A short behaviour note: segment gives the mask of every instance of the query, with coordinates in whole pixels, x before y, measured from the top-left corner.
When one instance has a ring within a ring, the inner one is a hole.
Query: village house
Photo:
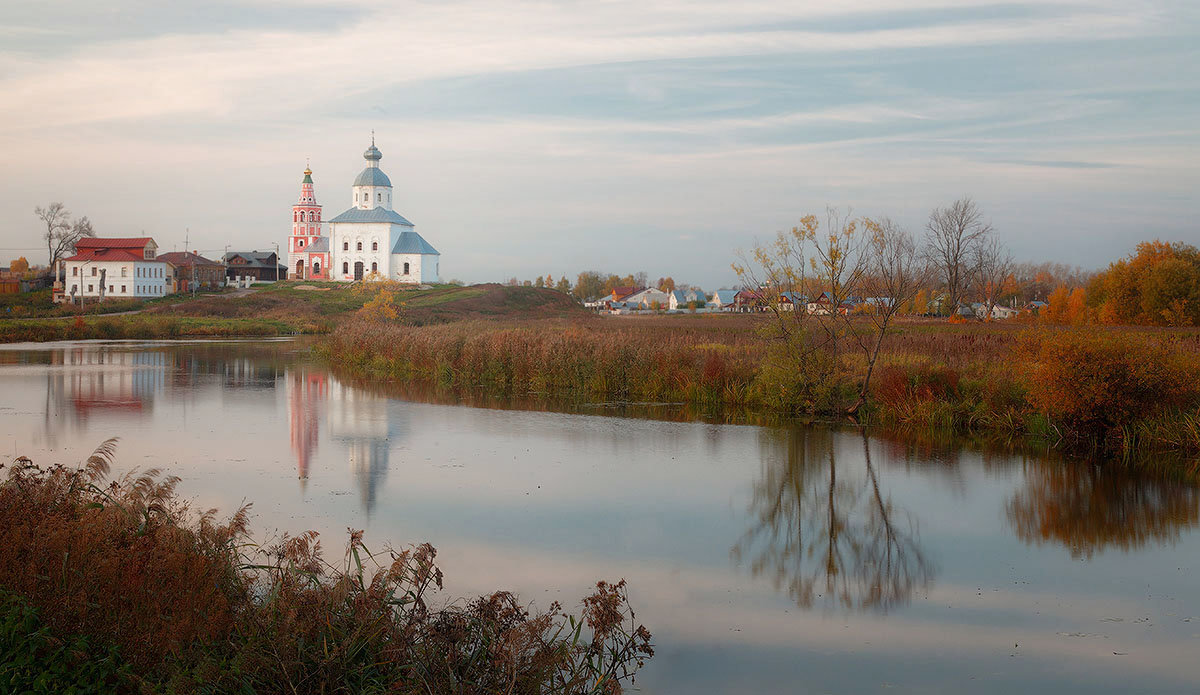
[[[737,290],[727,289],[716,290],[711,298],[708,306],[713,309],[721,311],[730,311],[734,310],[735,304],[735,298],[737,294]]]
[[[222,260],[226,268],[225,274],[228,282],[234,282],[248,278],[256,282],[273,282],[277,280],[285,280],[288,276],[288,268],[278,263],[278,258],[275,252],[244,251],[226,252]]]
[[[667,293],[657,289],[651,288],[646,288],[629,295],[620,300],[625,305],[640,309],[663,309],[667,308],[669,301],[669,297]]]
[[[685,310],[693,307],[702,309],[707,302],[706,297],[702,290],[696,289],[687,289],[685,290],[675,290],[671,292],[668,298],[668,308],[673,311]]]
[[[157,260],[164,260],[172,264],[175,269],[175,281],[172,291],[177,292],[186,292],[195,289],[218,289],[226,284],[225,267],[222,263],[208,259],[193,251],[191,252],[171,252],[158,255]]]
[[[62,295],[56,300],[74,302],[76,297],[148,299],[172,293],[174,285],[174,266],[168,261],[156,258],[157,244],[150,237],[124,238],[103,238],[88,237],[79,240],[75,246],[76,254],[59,262],[59,269],[62,274]]]

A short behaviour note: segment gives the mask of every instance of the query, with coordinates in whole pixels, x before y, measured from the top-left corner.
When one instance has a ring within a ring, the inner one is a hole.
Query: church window
[[[372,251],[378,251],[378,242],[376,241],[377,242],[372,242]]]
[[[362,251],[363,249],[362,243],[363,242],[359,241],[356,244],[356,250],[358,251]]]
[[[407,276],[410,272],[410,264],[406,262],[406,263],[403,264],[403,274]]]
[[[343,271],[341,271],[345,274],[349,274],[349,267],[348,262],[343,262]]]
[[[377,198],[378,202],[382,202],[382,193],[377,193]]]
[[[294,214],[294,221],[298,221],[297,219],[297,215],[295,212]]]
[[[378,264],[375,262],[373,262],[371,268],[371,272],[373,273],[377,273],[378,271]]]
[[[308,221],[313,222],[311,221],[315,221],[315,213],[311,211],[310,211],[308,215]]]
[[[313,261],[312,266],[312,272],[317,275],[320,271],[320,263],[317,261]]]
[[[344,251],[348,251],[349,249],[349,244],[348,242],[344,242],[343,245],[343,249]]]

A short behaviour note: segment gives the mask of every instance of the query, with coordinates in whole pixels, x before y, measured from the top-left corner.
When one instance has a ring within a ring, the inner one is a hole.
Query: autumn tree
[[[29,264],[26,258],[23,256],[11,262],[10,267],[10,273],[17,274],[23,275],[29,271]]]
[[[559,280],[555,287],[559,291],[565,293],[571,293],[572,289],[571,284],[568,278],[564,274]]]
[[[1107,270],[1095,276],[1088,287],[1089,302],[1098,312],[1101,321],[1111,324],[1133,324],[1179,326],[1200,325],[1200,251],[1194,246],[1180,242],[1170,243],[1156,240],[1139,244],[1134,254],[1111,264]]]
[[[925,253],[931,265],[939,269],[942,282],[946,290],[948,307],[952,312],[957,309],[972,276],[978,247],[984,243],[992,230],[991,225],[984,222],[982,212],[971,198],[964,197],[946,207],[933,210],[926,226]]]
[[[576,282],[572,290],[573,295],[580,300],[589,300],[601,296],[605,291],[605,279],[603,275],[596,271],[585,271],[578,274]]]
[[[545,286],[544,280],[541,276],[537,276],[533,284],[534,287],[541,288]],[[528,281],[526,281],[525,285],[529,285]]]
[[[554,288],[554,282],[552,274],[546,274],[544,281],[544,287],[550,288]]]
[[[676,289],[676,284],[672,277],[668,276],[658,279],[657,288],[664,292],[670,293]]]

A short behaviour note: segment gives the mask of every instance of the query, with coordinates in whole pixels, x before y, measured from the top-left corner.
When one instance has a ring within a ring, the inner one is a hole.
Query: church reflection
[[[286,376],[290,439],[302,488],[306,486],[311,466],[319,447],[321,419],[327,419],[329,439],[337,448],[343,450],[363,507],[369,514],[376,505],[378,488],[386,481],[389,464],[390,448],[397,436],[400,417],[394,402],[389,399],[341,382],[322,368],[300,367],[291,369]]]
[[[1200,518],[1200,490],[1189,484],[1135,474],[1114,465],[1108,466],[1054,462],[1030,462],[1026,468],[1024,485],[1007,502],[1007,518],[1017,536],[1026,543],[1061,543],[1075,559],[1087,559],[1108,549],[1131,551],[1150,543],[1164,544],[1176,542],[1183,531],[1196,525]]]
[[[839,434],[823,427],[763,429],[761,446],[762,472],[754,486],[750,511],[751,525],[730,551],[736,564],[748,566],[754,577],[766,577],[800,607],[809,608],[819,605],[855,610],[885,611],[908,602],[914,593],[931,587],[935,570],[920,543],[913,515],[895,505],[883,485],[866,436]]]

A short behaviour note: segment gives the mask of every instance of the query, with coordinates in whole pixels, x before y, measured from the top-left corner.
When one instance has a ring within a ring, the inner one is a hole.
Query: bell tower
[[[316,203],[311,169],[306,167],[302,181],[299,199],[293,206],[293,226],[288,246],[288,260],[289,276],[295,279],[307,279],[313,275],[309,254],[318,248],[327,253],[328,249],[316,243],[321,239],[321,216],[322,206]],[[321,276],[326,274],[322,267],[317,274]]]

